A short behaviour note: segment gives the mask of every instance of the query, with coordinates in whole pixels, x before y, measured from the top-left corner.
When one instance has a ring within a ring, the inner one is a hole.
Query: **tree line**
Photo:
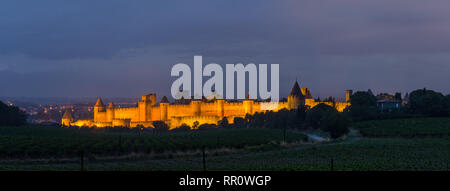
[[[338,138],[348,133],[351,123],[359,121],[401,118],[424,117],[450,117],[450,95],[445,96],[441,93],[425,89],[419,89],[410,93],[408,103],[404,106],[397,109],[389,110],[381,110],[377,105],[377,99],[373,94],[363,91],[359,91],[353,94],[350,101],[351,105],[342,112],[338,112],[334,107],[321,103],[312,108],[308,108],[305,106],[301,106],[296,110],[288,110],[284,109],[277,112],[270,111],[257,113],[251,115],[247,114],[244,118],[238,117],[234,118],[233,123],[229,123],[228,119],[225,117],[216,124],[200,124],[197,122],[191,126],[184,124],[172,130],[174,131],[202,130],[220,128],[265,128],[292,129],[304,131],[315,130],[320,130],[329,133],[331,138]],[[154,123],[155,131],[168,131],[169,127],[163,122],[159,121]]]
[[[18,126],[26,124],[26,120],[27,118],[25,112],[21,111],[18,107],[13,106],[9,106],[0,101],[0,126]]]
[[[328,132],[332,138],[338,138],[348,133],[351,122],[369,120],[373,120],[399,118],[424,117],[450,117],[450,95],[445,96],[441,93],[425,89],[419,89],[410,93],[407,105],[393,110],[382,110],[377,107],[377,99],[373,94],[363,91],[359,91],[353,94],[350,101],[351,105],[342,112],[338,112],[335,108],[322,103],[312,108],[308,108],[303,105],[296,110],[288,110],[284,109],[277,112],[270,111],[264,112],[258,112],[251,115],[248,114],[244,117],[235,117],[231,123],[229,119],[225,117],[216,124],[200,124],[196,122],[190,126],[185,123],[171,131],[204,130],[221,128],[225,129],[232,128],[264,128],[287,129],[292,129],[304,131],[317,130]],[[26,124],[26,114],[17,107],[7,105],[0,101],[0,126],[16,126]],[[169,131],[169,126],[162,121],[153,121],[153,132],[162,132]]]
[[[404,106],[391,110],[380,110],[377,106],[377,101],[376,97],[368,92],[363,91],[359,91],[352,95],[350,100],[351,104],[344,112],[354,121],[376,120],[381,119],[406,118],[419,117],[450,117],[450,95],[445,96],[441,93],[430,90],[424,88],[413,91],[409,95],[409,99]]]
[[[242,128],[267,128],[280,129],[303,130],[321,130],[327,132],[329,132],[332,138],[337,138],[347,133],[350,121],[346,116],[339,112],[333,107],[324,104],[320,104],[311,109],[307,109],[305,106],[301,106],[296,110],[289,110],[283,109],[276,112],[271,111],[263,112],[257,112],[251,115],[247,114],[244,118],[238,117],[233,118],[233,123],[229,122],[227,117],[222,118],[217,124],[199,124],[199,122],[195,122],[190,126],[186,124],[183,124],[171,130],[172,131],[183,131],[198,130],[219,129]],[[154,131],[159,132],[169,131],[169,126],[162,121],[153,121]]]

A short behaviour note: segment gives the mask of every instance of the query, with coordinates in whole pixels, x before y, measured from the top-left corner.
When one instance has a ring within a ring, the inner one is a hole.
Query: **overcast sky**
[[[274,0],[181,1],[116,1],[112,0],[98,1],[60,1],[41,1],[1,0],[0,5],[0,96],[31,97],[137,97],[142,94],[156,92],[160,98],[164,95],[169,95],[171,82],[176,79],[169,76],[172,65],[179,63],[193,64],[193,55],[203,55],[204,64],[212,62],[224,65],[233,63],[280,64],[280,95],[286,96],[297,77],[301,87],[309,87],[314,97],[334,96],[344,97],[344,89],[364,90],[371,89],[375,92],[405,92],[424,87],[448,94],[450,90],[450,2],[446,0],[327,0],[290,1]]]

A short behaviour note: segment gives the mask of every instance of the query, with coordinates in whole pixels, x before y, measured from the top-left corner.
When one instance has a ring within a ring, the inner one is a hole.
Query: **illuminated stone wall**
[[[164,121],[172,128],[177,127],[184,123],[191,126],[197,120],[200,124],[209,123],[215,124],[224,117],[227,117],[229,123],[233,123],[234,117],[240,117],[244,118],[246,114],[253,114],[257,112],[276,111],[283,109],[296,109],[298,105],[303,103],[298,96],[289,95],[288,101],[280,102],[276,105],[268,102],[260,102],[252,100],[245,100],[238,102],[229,102],[226,100],[216,100],[212,102],[206,102],[198,100],[192,100],[190,104],[180,105],[165,103],[160,103],[160,105],[156,105],[156,94],[143,95],[137,107],[125,108],[115,108],[113,105],[105,109],[105,106],[97,106],[94,115],[94,120],[80,120],[76,122],[70,122],[66,119],[62,120],[63,125],[78,126],[94,126],[99,127],[116,126],[135,127],[139,125],[146,127],[152,127],[152,121]],[[351,104],[348,102],[317,102],[313,99],[308,98],[304,99],[304,104],[310,108],[322,103],[332,106],[341,112]],[[303,94],[310,94],[309,89],[302,89]]]
[[[325,104],[333,107],[340,112],[344,112],[343,111],[346,107],[350,106],[350,103],[348,102],[318,102],[313,99],[305,99],[305,105],[309,107],[310,108],[312,108],[321,103],[323,103]]]

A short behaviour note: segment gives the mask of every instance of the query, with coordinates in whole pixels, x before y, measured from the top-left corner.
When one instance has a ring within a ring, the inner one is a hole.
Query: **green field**
[[[447,170],[450,162],[450,137],[448,133],[450,122],[449,118],[417,118],[415,119],[400,119],[354,123],[355,130],[360,130],[361,135],[353,133],[345,139],[322,143],[309,143],[301,142],[306,138],[303,134],[288,130],[287,140],[293,143],[280,143],[283,139],[283,130],[265,129],[230,129],[198,131],[179,133],[167,133],[156,135],[149,133],[141,135],[132,132],[120,133],[84,131],[69,129],[61,129],[51,128],[40,131],[41,127],[12,129],[8,128],[0,130],[1,136],[1,152],[20,153],[25,151],[29,152],[27,158],[5,156],[0,161],[0,170],[80,170],[80,159],[75,151],[82,149],[89,150],[84,161],[84,170],[203,170],[203,160],[200,148],[207,145],[206,154],[206,170],[364,170]],[[42,158],[32,158],[31,151],[46,151],[38,155]],[[122,137],[121,153],[118,153],[118,137]],[[149,149],[149,153],[139,149],[144,143],[149,145],[142,147]],[[55,151],[61,156],[70,158],[44,157],[45,156],[56,156]],[[158,150],[163,156],[154,157]],[[66,149],[63,151],[53,149],[55,148]],[[75,148],[72,152],[67,152],[71,148]],[[101,150],[109,147],[111,150]]]
[[[56,158],[75,157],[79,156],[81,151],[94,156],[109,156],[126,155],[132,153],[160,153],[178,151],[187,151],[205,148],[210,149],[226,148],[239,149],[250,146],[266,144],[273,142],[279,142],[284,140],[284,134],[282,130],[276,129],[220,129],[184,132],[140,133],[135,131],[119,132],[109,132],[105,130],[84,130],[55,127],[48,127],[31,126],[27,127],[0,127],[0,159],[6,159],[17,158],[21,159],[36,158]],[[286,142],[298,142],[306,140],[306,136],[301,133],[289,131],[286,134]]]
[[[403,119],[387,120],[371,121],[356,123],[354,126],[360,129],[361,135],[369,137],[441,137],[450,136],[450,118],[419,118],[415,119]]]

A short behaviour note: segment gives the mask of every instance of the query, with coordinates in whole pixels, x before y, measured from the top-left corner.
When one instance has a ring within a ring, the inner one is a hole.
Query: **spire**
[[[110,102],[108,108],[115,108],[115,106],[113,102]]]
[[[300,97],[304,97],[302,93],[299,85],[297,81],[295,81],[293,88],[291,90],[290,95],[295,95]]]
[[[104,105],[100,97],[97,99],[96,105],[95,103],[95,106],[100,107],[104,107]]]
[[[409,100],[409,96],[408,92],[407,92],[404,97],[403,100]]]
[[[66,110],[62,118],[65,119],[73,119],[73,118],[70,111],[68,110]]]
[[[160,102],[161,103],[169,103],[169,102],[166,96],[163,96]]]

